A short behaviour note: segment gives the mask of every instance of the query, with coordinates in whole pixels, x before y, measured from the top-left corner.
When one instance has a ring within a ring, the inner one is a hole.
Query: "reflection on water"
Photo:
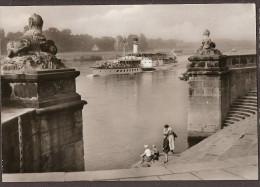
[[[77,91],[88,104],[83,108],[84,139],[84,145],[86,170],[99,170],[106,169],[127,168],[138,161],[140,155],[143,151],[143,144],[153,145],[157,145],[162,152],[163,128],[164,123],[171,125],[178,136],[176,140],[176,152],[181,152],[188,148],[187,135],[187,126],[188,86],[187,82],[177,79],[185,70],[187,56],[179,58],[179,65],[170,70],[150,73],[141,73],[129,75],[114,75],[99,77],[95,77],[91,76],[90,64],[84,65],[75,65],[77,69],[81,71],[81,75],[77,79]]]

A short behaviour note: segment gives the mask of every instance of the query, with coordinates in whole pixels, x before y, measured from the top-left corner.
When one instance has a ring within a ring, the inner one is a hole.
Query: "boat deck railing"
[[[137,68],[141,67],[138,65],[136,66],[111,66],[113,67],[105,66],[94,67],[92,68],[101,69],[126,69],[133,68]]]

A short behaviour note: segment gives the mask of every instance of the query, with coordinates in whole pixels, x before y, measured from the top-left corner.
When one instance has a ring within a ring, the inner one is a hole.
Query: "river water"
[[[100,77],[92,77],[90,67],[92,63],[74,63],[73,67],[82,72],[76,81],[77,91],[88,103],[83,110],[83,124],[84,144],[85,166],[85,170],[99,170],[128,168],[135,163],[140,160],[140,155],[144,150],[143,145],[147,144],[151,147],[154,143],[162,152],[163,130],[163,125],[167,123],[172,126],[177,135],[175,152],[182,152],[188,148],[187,137],[188,87],[188,83],[184,81],[180,81],[178,77],[186,70],[187,60],[188,56],[180,56],[178,59],[178,66],[174,67],[170,70],[164,71],[140,73],[131,75],[112,75]]]

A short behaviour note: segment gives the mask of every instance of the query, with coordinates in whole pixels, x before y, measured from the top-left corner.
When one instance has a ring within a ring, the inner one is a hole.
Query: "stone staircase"
[[[239,97],[231,106],[228,115],[225,120],[223,126],[223,127],[228,126],[244,119],[253,115],[257,114],[257,90],[255,89],[250,91],[249,91],[247,95],[242,97]]]

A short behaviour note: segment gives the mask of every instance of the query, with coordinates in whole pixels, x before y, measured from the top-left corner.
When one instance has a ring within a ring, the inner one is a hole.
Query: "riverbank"
[[[236,123],[223,129],[177,156],[169,156],[169,162],[166,164],[162,164],[163,159],[161,156],[159,162],[148,168],[135,168],[115,170],[107,170],[63,173],[65,172],[31,174],[2,174],[3,181],[8,182],[58,181],[94,181],[98,180],[105,181],[140,181],[147,180],[151,181],[166,180],[258,180],[258,156],[257,123],[257,114],[242,121]]]
[[[173,155],[169,152],[169,162],[165,164],[163,163],[165,159],[163,155],[160,158],[159,163],[151,164],[148,166],[153,167],[163,165],[170,165],[174,163],[186,163],[207,162],[211,162],[240,157],[257,156],[258,154],[257,124],[257,115],[254,115],[243,120],[226,127],[213,135],[205,139],[196,145],[181,153]],[[132,168],[138,168],[147,167],[147,164],[141,164],[137,163],[132,166]]]

